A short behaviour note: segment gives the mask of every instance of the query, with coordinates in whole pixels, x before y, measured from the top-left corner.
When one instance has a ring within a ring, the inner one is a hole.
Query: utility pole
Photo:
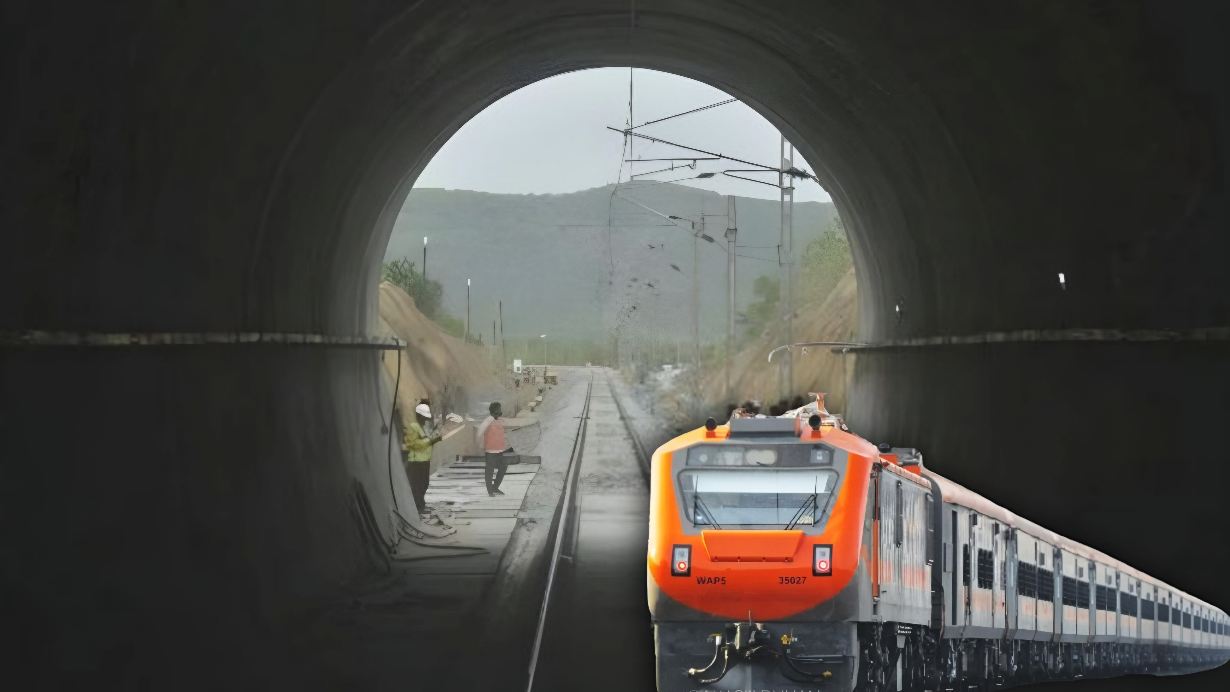
[[[727,228],[725,234],[727,246],[727,342],[725,364],[725,395],[728,403],[733,401],[731,374],[735,343],[736,276],[736,255],[735,251],[737,230],[736,219],[736,203],[733,195],[727,195]]]
[[[428,236],[423,236],[423,248],[422,271],[422,277],[425,285],[427,281],[427,252]]]
[[[793,169],[794,148],[782,135],[780,148],[781,168],[778,173],[778,180],[780,191],[780,209],[781,231],[780,241],[781,289],[781,316],[785,334],[783,343],[788,344],[793,343],[793,229],[792,218],[793,196],[793,181],[785,171]],[[788,398],[793,391],[794,386],[792,353],[788,349],[784,356],[779,373],[779,399]]]
[[[704,219],[703,214],[700,221],[701,227],[698,232],[693,221],[694,251],[692,273],[692,293],[691,304],[692,314],[693,358],[698,379],[699,377],[701,357],[699,331],[699,246],[700,238],[704,231]]]
[[[466,304],[466,316],[465,323],[464,340],[468,343],[471,323],[471,279],[467,277]]]
[[[502,299],[498,303],[499,334],[500,336],[500,349],[502,364],[504,368],[508,367],[508,362],[506,350],[505,334],[502,313]]]

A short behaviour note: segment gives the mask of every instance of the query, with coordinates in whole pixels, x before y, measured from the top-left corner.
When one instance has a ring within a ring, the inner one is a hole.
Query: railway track
[[[653,689],[652,638],[645,602],[644,555],[647,527],[649,458],[606,371],[598,371],[590,380],[573,447],[536,628],[527,674],[526,692],[566,689]]]

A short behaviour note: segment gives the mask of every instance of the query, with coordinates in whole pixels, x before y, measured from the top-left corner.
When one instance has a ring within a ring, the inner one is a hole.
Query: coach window
[[[993,585],[993,574],[994,570],[993,561],[993,556],[991,550],[978,549],[978,570],[977,587],[984,589],[991,589]]]
[[[903,486],[901,481],[897,481],[895,489],[896,515],[894,529],[894,541],[897,546],[901,546],[903,542],[904,524],[904,509]]]
[[[1019,595],[1031,598],[1036,597],[1037,593],[1037,574],[1036,567],[1030,563],[1022,562],[1018,562],[1018,567],[1017,590]]]
[[[968,543],[962,546],[962,584],[967,587],[970,585],[970,547]]]
[[[1037,571],[1037,596],[1039,600],[1053,602],[1054,600],[1054,576],[1053,571],[1039,567]],[[1040,554],[1040,561],[1042,557]]]
[[[1076,581],[1073,577],[1065,576],[1062,579],[1062,592],[1061,596],[1062,604],[1066,606],[1074,606],[1077,604],[1076,587]]]

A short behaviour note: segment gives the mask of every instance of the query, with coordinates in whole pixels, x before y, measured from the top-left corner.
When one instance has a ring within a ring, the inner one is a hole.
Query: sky
[[[561,193],[603,186],[620,180],[627,181],[630,173],[648,172],[668,166],[671,162],[623,163],[623,137],[605,126],[624,128],[629,114],[629,68],[600,68],[564,74],[531,84],[494,103],[465,124],[434,157],[415,183],[415,187],[462,189],[501,193]],[[737,102],[640,128],[637,132],[771,166],[778,164],[780,135],[777,129],[747,105]],[[634,122],[638,124],[729,99],[727,94],[705,84],[662,72],[636,68],[632,73]],[[736,180],[719,174],[709,179],[690,179],[681,183],[726,194],[777,199],[776,174],[752,174],[774,186]],[[730,161],[701,162],[695,170],[685,169],[642,176],[637,180],[676,180],[707,172],[750,167]],[[630,158],[701,156],[666,144],[634,140]],[[829,196],[815,181],[796,182],[795,201],[831,201]],[[795,166],[811,171],[811,167],[796,153]]]

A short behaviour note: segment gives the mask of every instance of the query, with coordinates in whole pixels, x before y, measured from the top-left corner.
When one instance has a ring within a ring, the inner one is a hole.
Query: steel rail
[[[621,401],[615,386],[608,380],[608,385],[621,420],[637,454],[640,469],[647,483],[650,479],[651,457],[633,426],[629,417]]]
[[[531,652],[526,690],[532,692],[539,658],[546,627],[548,612],[562,551],[563,543],[572,514],[589,416],[589,412],[593,389],[593,375],[591,374],[565,479],[564,492],[557,514],[556,532],[547,574],[547,580],[541,605],[533,644]]]

